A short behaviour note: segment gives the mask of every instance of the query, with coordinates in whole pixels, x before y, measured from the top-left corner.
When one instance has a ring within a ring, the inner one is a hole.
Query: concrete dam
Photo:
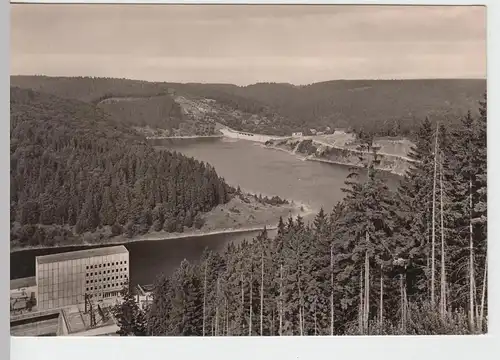
[[[234,130],[228,128],[224,128],[219,130],[225,137],[237,139],[246,140],[263,143],[265,143],[270,140],[275,140],[288,139],[288,137],[284,137],[264,135],[250,133],[246,132],[242,132]]]

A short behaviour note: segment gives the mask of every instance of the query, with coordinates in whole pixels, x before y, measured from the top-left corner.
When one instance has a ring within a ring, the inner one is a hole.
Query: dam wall
[[[264,135],[238,131],[227,128],[224,128],[219,130],[225,137],[237,139],[244,140],[252,141],[262,143],[266,143],[267,141],[274,140],[288,139],[288,137],[284,137]]]

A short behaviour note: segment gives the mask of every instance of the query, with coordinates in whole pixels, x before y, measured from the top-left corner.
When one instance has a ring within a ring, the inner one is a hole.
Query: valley
[[[425,275],[413,268],[402,270],[413,256],[422,268],[427,255],[424,244],[429,222],[429,193],[436,185],[438,170],[440,187],[461,187],[449,180],[451,172],[459,174],[467,159],[447,143],[447,132],[465,150],[474,141],[479,169],[485,169],[484,134],[485,102],[479,102],[479,112],[483,117],[451,117],[447,123],[439,123],[434,108],[416,127],[402,117],[397,123],[409,126],[411,132],[397,127],[388,132],[381,124],[361,116],[346,127],[339,127],[337,122],[299,124],[296,117],[286,117],[240,97],[227,98],[211,88],[210,97],[173,89],[172,85],[119,81],[118,89],[126,84],[132,87],[112,95],[107,88],[109,79],[96,79],[94,84],[102,86],[101,93],[86,94],[84,90],[75,98],[55,95],[60,89],[44,92],[31,88],[11,88],[11,278],[33,276],[35,256],[123,244],[130,252],[131,284],[153,284],[155,296],[171,296],[161,288],[177,278],[193,280],[197,285],[192,292],[176,285],[173,291],[186,291],[198,302],[202,293],[198,280],[205,270],[210,278],[210,289],[216,289],[221,278],[224,295],[239,299],[240,286],[251,298],[254,284],[235,281],[242,277],[257,279],[259,262],[261,298],[278,298],[270,284],[280,278],[278,264],[286,269],[287,296],[292,296],[294,287],[304,283],[308,311],[297,300],[291,300],[295,320],[303,312],[314,313],[314,296],[319,296],[331,305],[321,310],[321,328],[324,333],[335,334],[327,322],[336,312],[337,334],[350,334],[356,317],[356,297],[350,289],[356,285],[359,272],[375,271],[388,293],[386,315],[394,323],[399,320],[393,299],[415,297],[420,291],[415,285],[416,279],[425,280]],[[486,249],[482,230],[486,224],[485,174],[478,171],[473,196],[477,214],[475,240],[478,245],[475,266],[484,270]],[[290,334],[304,326],[308,334],[313,334],[310,319],[304,324],[296,321],[290,325]],[[432,143],[439,142],[446,150],[447,162],[434,155]],[[456,227],[446,214],[450,228],[458,229],[469,214],[461,208]],[[329,284],[325,274],[341,285],[337,288],[315,289],[316,284]],[[147,313],[151,320],[168,318],[168,308],[158,305],[163,314]],[[441,326],[464,326],[464,315]],[[441,198],[441,232],[446,211],[451,211]],[[426,303],[413,301],[417,311],[426,313]],[[463,276],[450,275],[453,283],[462,286]],[[479,274],[474,281],[485,289],[485,280]],[[274,324],[258,334],[273,334]],[[373,87],[367,87],[348,94],[366,93]],[[401,274],[405,274],[406,287],[398,283]],[[463,203],[463,194],[455,193],[456,202]],[[448,329],[432,329],[430,333],[447,333]],[[398,260],[385,256],[398,250]],[[370,279],[361,282],[361,288],[368,289]],[[272,315],[274,309],[261,307],[261,311]],[[180,309],[186,317],[200,315]],[[384,111],[390,115],[394,109],[386,104]],[[461,101],[448,114],[461,110]],[[211,297],[209,306],[218,307],[217,302]],[[460,290],[455,287],[453,296],[458,299]],[[464,172],[459,182],[466,184]],[[472,331],[482,331],[478,323]],[[160,325],[160,333],[170,333]],[[216,292],[205,289],[212,297]],[[342,305],[349,300],[355,305]]]

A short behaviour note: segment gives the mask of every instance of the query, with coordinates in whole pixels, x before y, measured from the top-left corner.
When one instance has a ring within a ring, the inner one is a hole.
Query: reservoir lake
[[[237,186],[248,192],[271,196],[277,196],[305,204],[317,212],[322,206],[327,213],[339,201],[344,197],[342,189],[346,177],[350,171],[348,166],[309,161],[305,161],[294,155],[283,151],[265,148],[262,144],[247,141],[222,138],[201,138],[197,139],[167,140],[150,140],[157,149],[169,149],[211,164],[216,170],[230,185]],[[124,244],[129,251],[131,284],[151,284],[161,273],[170,274],[184,259],[196,261],[205,248],[221,252],[229,242],[238,242],[256,237],[257,231],[244,233],[229,233],[173,239],[135,242]],[[90,248],[88,247],[58,247],[60,248],[23,250],[11,253],[11,279],[35,275],[35,256]],[[398,176],[386,174],[390,188],[396,185]]]

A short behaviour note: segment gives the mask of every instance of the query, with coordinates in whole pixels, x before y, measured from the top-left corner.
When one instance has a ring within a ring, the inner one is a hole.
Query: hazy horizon
[[[199,81],[177,82],[165,80],[148,80],[135,78],[117,77],[96,76],[84,75],[57,75],[35,74],[10,74],[11,77],[20,76],[30,76],[53,77],[76,78],[80,77],[105,78],[125,80],[136,81],[141,81],[153,83],[167,83],[190,84],[215,85],[234,85],[240,87],[262,84],[277,84],[288,85],[298,87],[311,85],[321,83],[340,81],[419,81],[442,80],[480,80],[484,81],[488,80],[484,77],[483,78],[477,77],[461,78],[457,77],[453,78],[445,77],[447,78],[411,78],[389,79],[376,79],[370,78],[348,79],[333,79],[321,80],[305,84],[295,84],[288,82],[261,81],[247,84],[238,84],[227,82],[207,82]]]
[[[258,83],[286,83],[298,86],[321,82],[341,80],[472,79],[486,79],[486,11],[484,6],[390,6],[344,5],[73,5],[11,4],[11,75],[80,76],[119,78],[159,82],[229,84],[243,86]]]

